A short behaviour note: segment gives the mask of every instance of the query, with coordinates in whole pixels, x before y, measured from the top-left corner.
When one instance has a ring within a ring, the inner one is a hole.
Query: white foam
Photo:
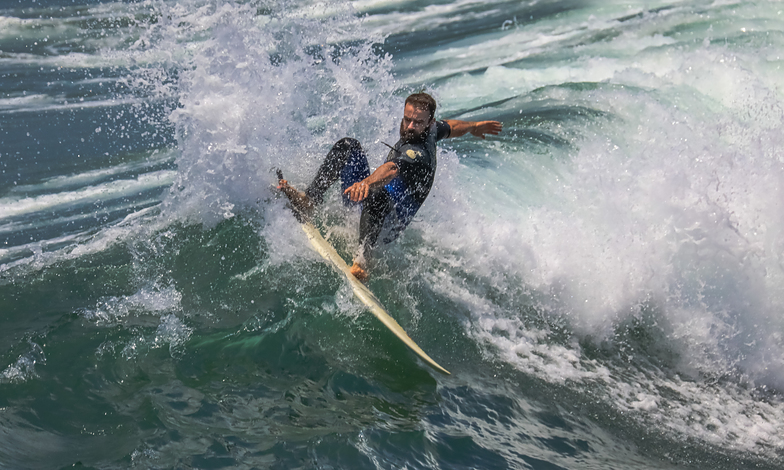
[[[13,109],[21,107],[27,107],[40,105],[42,103],[49,101],[49,97],[47,95],[39,94],[30,94],[32,95],[18,96],[14,96],[6,98],[0,98],[0,110]]]
[[[155,335],[154,344],[159,347],[167,344],[172,352],[173,352],[187,341],[192,334],[193,328],[189,327],[184,323],[175,314],[170,314],[161,318],[161,322],[158,327]]]
[[[63,238],[64,243],[69,237],[74,242],[61,249],[53,251],[45,251],[49,241],[40,241],[25,245],[34,255],[0,264],[0,272],[14,270],[36,272],[62,261],[76,259],[103,251],[116,244],[136,240],[148,238],[169,225],[169,220],[155,217],[159,210],[157,206],[153,206],[131,213],[120,222],[106,226],[97,232],[85,232],[68,236]],[[13,257],[22,250],[21,246],[5,251],[0,251],[1,255]]]
[[[166,312],[178,311],[182,295],[173,287],[169,286],[161,287],[154,284],[143,288],[131,296],[111,297],[100,300],[95,308],[83,311],[82,315],[86,318],[99,324],[115,324],[135,311],[139,314],[155,314],[160,315]]]
[[[128,4],[121,2],[115,2],[92,6],[86,11],[80,6],[59,8],[55,17],[48,16],[45,10],[40,10],[42,14],[35,18],[21,18],[10,16],[0,16],[0,39],[6,38],[14,40],[22,39],[31,44],[48,48],[49,52],[56,53],[56,46],[64,42],[75,41],[98,49],[121,43],[118,39],[128,32],[128,28],[123,28],[119,26],[121,18],[135,20],[135,15],[144,10],[144,5]],[[104,28],[101,20],[113,20],[115,28]],[[88,28],[94,25],[100,27],[102,34],[91,34]],[[5,10],[10,14],[14,10]]]

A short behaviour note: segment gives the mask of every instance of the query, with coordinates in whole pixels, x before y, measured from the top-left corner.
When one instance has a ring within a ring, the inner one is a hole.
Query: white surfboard
[[[312,245],[323,258],[329,261],[341,272],[345,275],[352,287],[354,294],[367,306],[371,313],[408,347],[432,368],[442,373],[449,375],[450,373],[431,358],[409,337],[405,331],[388,313],[371,291],[350,273],[350,269],[345,261],[337,252],[331,244],[326,241],[315,226],[310,222],[305,221],[301,224]]]

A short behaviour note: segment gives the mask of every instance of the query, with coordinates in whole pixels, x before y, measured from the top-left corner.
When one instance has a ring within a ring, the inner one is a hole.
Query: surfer
[[[406,98],[400,129],[400,139],[391,149],[384,164],[371,173],[368,166],[367,157],[358,141],[351,138],[343,138],[333,146],[320,167],[313,181],[304,192],[294,189],[285,179],[280,179],[278,187],[289,199],[296,210],[305,218],[309,218],[317,205],[321,203],[328,188],[340,178],[344,204],[362,203],[359,233],[359,249],[354,258],[351,272],[358,280],[365,282],[368,278],[367,262],[370,250],[375,246],[383,231],[382,242],[388,243],[394,240],[410,222],[428,195],[434,180],[436,168],[436,142],[443,139],[463,136],[469,133],[483,139],[488,135],[498,135],[502,129],[502,123],[494,121],[435,120],[436,102],[428,93],[415,93]]]

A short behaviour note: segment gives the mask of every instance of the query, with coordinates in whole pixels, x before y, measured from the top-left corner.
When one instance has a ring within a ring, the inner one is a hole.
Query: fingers
[[[499,135],[501,132],[503,127],[502,123],[495,121],[482,121],[477,124],[474,134],[478,137],[485,139],[485,135],[489,134],[492,135]]]
[[[486,134],[498,135],[501,131],[503,126],[500,122],[494,121],[487,121],[483,123],[484,125],[484,129]]]
[[[359,202],[363,200],[368,196],[369,192],[369,187],[366,183],[360,182],[352,186],[355,189],[352,191],[351,198],[354,202]]]
[[[359,202],[365,199],[369,195],[370,189],[369,185],[363,182],[359,182],[354,184],[345,190],[343,194],[348,194],[350,200],[354,202]]]

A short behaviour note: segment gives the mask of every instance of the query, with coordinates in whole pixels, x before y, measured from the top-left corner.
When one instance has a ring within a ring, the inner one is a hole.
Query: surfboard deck
[[[295,214],[314,249],[326,260],[330,262],[336,269],[345,275],[351,286],[354,294],[370,311],[375,317],[413,352],[432,368],[446,375],[452,375],[431,358],[411,339],[405,331],[388,313],[377,298],[367,287],[351,274],[349,266],[330,243],[326,241],[317,228],[308,220],[295,210]],[[282,172],[276,169],[279,181],[283,179]]]

